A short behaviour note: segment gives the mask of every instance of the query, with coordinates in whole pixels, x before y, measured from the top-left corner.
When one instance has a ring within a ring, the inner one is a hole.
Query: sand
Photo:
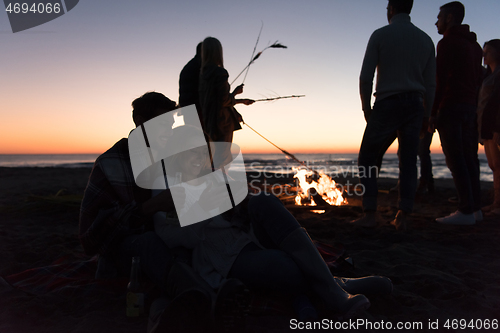
[[[422,322],[423,329],[414,331],[428,331],[429,321],[438,322],[440,331],[449,331],[444,328],[445,320],[500,319],[500,217],[486,216],[484,221],[474,226],[443,226],[434,222],[434,218],[450,214],[457,206],[446,199],[456,195],[452,180],[436,180],[436,193],[417,196],[409,231],[397,231],[387,224],[397,213],[397,194],[387,190],[396,184],[395,179],[380,179],[379,208],[379,227],[371,229],[354,227],[347,222],[362,215],[358,197],[349,198],[351,205],[329,208],[321,216],[303,208],[291,208],[292,212],[314,239],[327,243],[342,243],[353,260],[354,268],[343,270],[342,275],[355,277],[372,274],[384,275],[391,278],[395,287],[392,295],[371,299],[372,306],[361,318],[374,323]],[[90,259],[85,256],[77,238],[79,203],[91,169],[37,168],[0,168],[0,276],[6,276],[36,267],[46,266],[64,256],[68,262]],[[37,332],[146,332],[147,317],[131,320],[125,316],[124,293],[115,295],[77,294],[73,296],[54,294],[35,296],[3,286],[0,290],[0,333]],[[289,318],[283,317],[271,320],[253,316],[248,331],[265,332],[265,325],[273,332],[287,332]],[[484,205],[491,203],[491,183],[482,183]],[[275,179],[283,184],[291,179]],[[461,332],[472,331],[469,327]]]

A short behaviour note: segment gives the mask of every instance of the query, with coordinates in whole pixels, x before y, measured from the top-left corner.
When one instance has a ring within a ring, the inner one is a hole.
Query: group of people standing
[[[447,165],[451,172],[458,194],[459,205],[457,211],[448,216],[436,218],[437,223],[459,225],[471,225],[483,220],[482,210],[500,213],[500,156],[498,142],[500,127],[500,79],[496,65],[500,56],[499,39],[486,42],[483,50],[477,42],[476,34],[470,31],[469,25],[461,24],[465,16],[465,7],[461,2],[454,1],[441,6],[436,24],[438,31],[444,38],[437,44],[437,56],[431,38],[411,23],[410,15],[414,0],[389,0],[387,11],[389,25],[375,31],[369,40],[360,76],[360,92],[363,109],[367,123],[359,154],[359,165],[368,171],[380,166],[381,157],[397,136],[399,144],[398,154],[400,165],[399,190],[399,210],[392,224],[398,229],[406,227],[408,214],[412,212],[417,186],[417,155],[420,156],[423,172],[419,187],[433,189],[432,176],[429,172],[429,161],[423,158],[428,155],[433,131],[438,130]],[[351,223],[359,226],[376,227],[377,183],[378,170],[359,179],[365,187],[363,202],[365,216]],[[491,206],[481,208],[478,150],[478,141],[484,144],[487,158],[494,175],[495,200]],[[375,104],[371,105],[372,84],[376,68],[377,72]],[[483,53],[486,69],[486,73],[482,65]]]

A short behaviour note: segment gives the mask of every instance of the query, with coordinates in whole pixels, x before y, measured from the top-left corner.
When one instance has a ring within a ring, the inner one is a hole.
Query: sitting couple
[[[152,191],[137,186],[134,180],[127,139],[122,139],[96,160],[83,200],[80,217],[80,238],[86,253],[90,255],[99,254],[98,277],[129,275],[132,256],[140,256],[142,272],[159,287],[164,297],[154,303],[150,312],[150,331],[159,332],[164,327],[200,325],[201,320],[189,320],[186,315],[209,316],[213,310],[218,324],[225,330],[238,323],[231,315],[238,317],[249,300],[247,290],[280,292],[289,296],[294,303],[299,320],[311,320],[318,316],[307,295],[319,298],[331,312],[347,318],[369,307],[370,301],[362,294],[374,291],[391,292],[392,284],[387,278],[373,277],[358,279],[340,279],[333,276],[306,232],[276,197],[262,194],[248,197],[235,207],[217,216],[216,208],[227,200],[227,174],[223,172],[214,175],[205,137],[198,136],[199,129],[185,126],[172,129],[175,104],[162,94],[149,92],[132,102],[134,123],[145,132],[145,123],[162,114],[162,133],[157,137],[158,141],[187,144],[193,148],[165,159],[161,164],[164,176],[156,179],[165,189]],[[181,227],[177,219],[201,212],[214,217],[204,221]],[[193,250],[191,257],[183,261],[185,249]],[[149,138],[148,148],[156,138]],[[196,329],[205,329],[207,322]],[[173,299],[168,307],[166,298]]]

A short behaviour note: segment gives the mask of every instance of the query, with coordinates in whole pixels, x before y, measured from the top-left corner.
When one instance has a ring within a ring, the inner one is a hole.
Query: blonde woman
[[[244,120],[234,107],[237,104],[251,105],[255,101],[250,99],[236,99],[235,96],[243,93],[243,84],[238,86],[231,93],[228,79],[229,75],[223,64],[223,50],[220,41],[212,37],[207,37],[202,44],[202,62],[200,75],[199,92],[199,96],[202,115],[202,124],[205,130],[214,142],[232,142],[234,131],[241,129],[240,122]]]

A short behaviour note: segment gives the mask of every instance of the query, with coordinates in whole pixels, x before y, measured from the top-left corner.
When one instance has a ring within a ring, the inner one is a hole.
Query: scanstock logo
[[[207,143],[204,133],[201,127],[195,105],[190,105],[177,110],[165,113],[146,122],[135,129],[129,134],[128,141],[130,159],[135,182],[140,187],[153,190],[153,195],[158,194],[165,190],[170,189],[177,216],[170,218],[177,221],[183,227],[215,217],[233,208],[244,200],[248,193],[247,180],[242,152],[236,144],[225,142],[213,142]],[[173,116],[177,111],[185,117],[192,120],[189,125],[183,125],[172,128]],[[120,167],[109,165],[107,170],[113,170],[115,174],[120,174]],[[210,198],[201,202],[204,191]],[[167,223],[172,223],[166,214]]]
[[[63,15],[71,10],[78,4],[79,0],[20,0],[16,1],[10,0],[4,0],[5,9],[7,13],[13,33],[19,32],[25,30],[35,27],[55,19]]]

